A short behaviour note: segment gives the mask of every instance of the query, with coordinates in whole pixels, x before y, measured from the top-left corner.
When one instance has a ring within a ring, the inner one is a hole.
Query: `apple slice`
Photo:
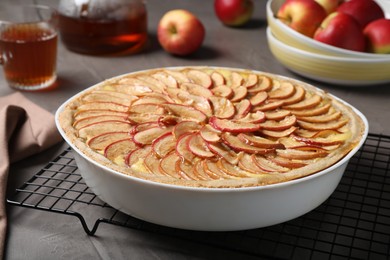
[[[213,83],[211,77],[206,73],[202,71],[198,70],[188,70],[186,74],[190,81],[202,86],[205,88],[211,88],[211,87]]]
[[[267,91],[271,90],[272,86],[272,80],[268,77],[263,75],[258,77],[258,83],[254,86],[250,88],[248,88],[248,92],[251,94],[252,94],[263,91]]]
[[[171,76],[180,84],[186,82],[191,82],[191,80],[183,73],[178,71],[170,70],[164,70],[164,72]]]
[[[262,129],[276,131],[282,131],[290,128],[296,124],[297,120],[295,116],[293,115],[291,115],[287,117],[280,121],[278,121],[268,120],[263,123],[260,124]]]
[[[265,172],[256,165],[253,161],[251,155],[244,153],[242,157],[240,159],[238,163],[238,166],[244,170],[253,174],[264,174]]]
[[[131,132],[131,134],[136,134],[137,132],[141,132],[147,130],[151,128],[160,127],[160,124],[156,121],[148,121],[150,122],[141,123],[134,126]]]
[[[216,87],[220,85],[224,85],[226,81],[225,80],[225,79],[219,72],[213,71],[211,75],[211,78],[213,82],[213,86]]]
[[[311,123],[298,120],[298,125],[303,128],[309,130],[319,131],[324,130],[336,130],[342,127],[348,123],[348,119],[342,119],[344,120],[333,121],[325,123]]]
[[[169,154],[171,152],[175,150],[175,138],[171,132],[168,132],[155,139],[152,143],[153,152],[160,158],[162,158]]]
[[[331,106],[331,104],[327,103],[329,104],[320,105],[316,107],[310,108],[312,109],[298,110],[294,110],[290,112],[298,117],[313,116],[321,115],[327,113],[329,110]]]
[[[165,93],[165,91],[167,87],[164,83],[148,75],[140,75],[142,76],[137,76],[137,79],[139,79],[144,82],[145,82],[145,85],[149,86],[156,93]]]
[[[326,123],[335,120],[339,119],[342,115],[343,114],[339,111],[331,111],[330,113],[322,115],[306,117],[298,117],[299,120],[311,123]]]
[[[142,96],[148,93],[152,93],[153,91],[150,87],[142,85],[131,85],[123,83],[123,84],[120,83],[118,84],[111,85],[116,92],[124,93],[129,95],[130,96]]]
[[[219,179],[219,176],[213,175],[208,174],[204,169],[203,160],[200,160],[196,161],[193,167],[194,167],[194,174],[196,175],[198,179],[205,180]]]
[[[250,99],[249,100],[252,105],[252,106],[256,106],[261,104],[265,102],[267,100],[268,96],[267,92],[263,91],[259,91],[261,92],[257,92],[254,96],[250,97]]]
[[[153,77],[159,81],[160,81],[164,84],[169,88],[178,88],[178,83],[175,78],[170,75],[165,74],[167,73],[160,72],[159,73],[155,73],[151,76]]]
[[[223,143],[207,143],[209,150],[218,155],[226,160],[230,163],[234,165],[235,165],[238,163],[240,155],[238,154]]]
[[[256,147],[267,149],[283,149],[285,148],[284,145],[277,141],[268,140],[268,139],[258,136],[250,134],[239,133],[237,137],[243,142]]]
[[[226,145],[227,145],[237,151],[242,151],[251,154],[267,154],[274,151],[276,149],[267,149],[250,145],[251,144],[248,144],[244,141],[236,136],[226,132],[221,134],[222,139]]]
[[[341,144],[345,142],[350,136],[350,134],[349,133],[346,133],[342,134],[330,135],[324,138],[325,137],[317,137],[311,138],[307,137],[303,137],[295,135],[292,135],[293,138],[301,142],[303,142],[309,145],[324,146],[331,146]]]
[[[111,111],[126,112],[128,111],[129,106],[124,105],[116,103],[110,102],[96,102],[98,101],[94,102],[84,103],[83,104],[79,106],[77,110],[80,111],[99,110]]]
[[[281,82],[279,87],[273,89],[269,92],[268,93],[268,97],[271,99],[285,99],[291,97],[295,92],[295,88],[293,84],[292,83],[283,81],[284,82]]]
[[[85,110],[81,111],[79,109],[76,113],[75,111],[74,118],[75,120],[79,120],[84,118],[100,116],[107,116],[105,115],[118,116],[123,118],[127,118],[128,114],[127,112],[112,111],[100,110]]]
[[[133,124],[140,124],[154,122],[158,122],[162,115],[156,114],[131,114],[128,116],[128,120]]]
[[[265,116],[267,120],[274,120],[279,121],[290,115],[291,115],[291,111],[285,110],[276,110],[274,111],[267,111],[265,112]]]
[[[78,119],[74,121],[72,125],[75,129],[79,129],[88,125],[99,122],[112,120],[121,121],[127,121],[127,116],[106,115],[100,115],[102,116],[94,116]]]
[[[270,172],[274,173],[275,172],[279,172],[281,173],[289,171],[289,169],[276,164],[271,161],[260,155],[252,154],[254,155],[251,155],[252,160],[256,165],[258,167],[262,170],[266,172]]]
[[[90,148],[95,150],[102,151],[110,144],[123,139],[131,138],[129,132],[106,132],[108,133],[103,133],[99,135],[91,137],[86,143]]]
[[[328,154],[327,150],[321,149],[313,149],[313,147],[309,147],[307,148],[311,150],[286,149],[284,150],[277,150],[277,155],[284,158],[298,160],[306,160],[318,158],[322,157],[326,157]]]
[[[112,91],[94,91],[82,97],[82,101],[87,102],[110,102],[120,104],[125,106],[129,106],[133,101],[137,99],[136,97],[132,97],[122,93],[116,92],[111,92],[116,94],[118,95],[111,95],[110,92]]]
[[[247,96],[248,90],[246,87],[242,86],[238,86],[233,88],[232,87],[233,92],[233,96],[230,99],[230,101],[235,102],[237,102],[243,99]]]
[[[243,85],[243,86],[247,88],[251,88],[255,86],[259,81],[259,80],[256,74],[249,74]]]
[[[244,99],[237,103],[234,103],[235,108],[236,112],[234,118],[235,119],[239,119],[246,116],[250,111],[252,107],[252,106],[251,102],[247,99]]]
[[[154,93],[152,94],[146,95],[141,97],[133,102],[132,101],[132,105],[149,104],[160,104],[168,102],[172,102],[172,98],[171,100],[168,96],[159,94],[160,93]]]
[[[127,87],[132,88],[138,92],[142,89],[146,91],[144,92],[139,94],[144,95],[145,93],[146,92],[163,93],[165,92],[165,87],[161,87],[161,89],[159,85],[154,85],[151,80],[147,82],[138,78],[126,77],[124,77],[117,82],[121,85],[129,86]],[[157,81],[153,79],[155,83]]]
[[[176,164],[178,161],[181,162],[181,159],[179,155],[175,152],[171,152],[171,153],[161,159],[159,165],[160,171],[167,175],[172,177],[176,179],[183,179],[183,176],[179,174],[176,170]]]
[[[236,178],[246,178],[252,175],[249,174],[251,173],[247,173],[243,170],[236,166],[229,163],[224,159],[220,159],[217,161],[217,165],[220,169],[223,172],[227,175],[230,175]]]
[[[255,111],[261,111],[265,112],[266,111],[275,110],[282,106],[284,104],[282,100],[277,100],[279,101],[271,101],[269,102],[267,101],[259,105],[253,107],[252,110]]]
[[[207,116],[201,111],[197,109],[190,106],[177,104],[171,103],[167,103],[163,106],[172,114],[180,117],[184,120],[189,120],[199,122],[205,122],[207,118]]]
[[[145,145],[152,144],[154,140],[163,135],[171,131],[173,127],[153,127],[148,129],[135,133],[133,137],[134,142],[139,145]]]
[[[208,99],[212,102],[211,103],[213,108],[214,114],[215,117],[226,119],[231,118],[234,116],[235,112],[235,108],[232,102],[226,98],[213,96]]]
[[[160,160],[160,159],[156,157],[156,156],[153,152],[149,152],[144,158],[143,162],[145,167],[146,169],[147,167],[148,172],[154,175],[161,176],[169,176],[169,175],[162,171],[159,166]]]
[[[297,130],[298,128],[294,126],[291,126],[291,127],[287,129],[282,131],[278,131],[262,129],[259,131],[263,134],[269,137],[276,138],[281,138],[287,136],[288,136]]]
[[[252,132],[259,130],[261,128],[260,124],[254,123],[235,121],[224,119],[220,119],[214,116],[212,116],[209,120],[209,124],[215,128],[221,131],[225,131],[233,133]]]
[[[176,146],[176,151],[180,157],[189,162],[191,162],[195,160],[196,156],[189,148],[189,141],[192,137],[193,134],[192,133],[188,133],[181,136],[180,137],[177,141]]]
[[[188,133],[192,133],[197,132],[201,129],[201,125],[198,123],[194,121],[182,121],[175,125],[172,132],[174,137],[177,139],[178,139],[183,135]]]
[[[97,122],[83,127],[78,130],[78,133],[79,137],[88,139],[94,136],[109,132],[112,132],[112,129],[115,129],[115,131],[122,132],[130,132],[132,128],[132,126],[129,122],[123,121],[108,120],[108,121]]]
[[[137,171],[144,172],[148,172],[148,171],[143,163],[145,157],[149,154],[151,150],[151,146],[145,146],[147,147],[137,148],[135,149],[129,153],[125,156],[125,164],[129,166],[133,169]]]
[[[148,103],[150,104],[146,104],[132,105],[129,109],[129,113],[144,114],[156,114],[161,115],[166,113],[165,109],[164,109],[163,105],[158,104],[154,104]]]
[[[207,98],[208,98],[211,96],[213,96],[213,92],[207,88],[204,87],[204,86],[194,83],[182,83],[180,86],[180,88],[184,90],[193,95],[202,97]]]
[[[290,97],[283,100],[284,105],[289,105],[294,104],[300,102],[304,99],[306,93],[304,89],[303,88],[299,86],[295,86],[295,94]]]
[[[266,118],[265,119],[265,114],[261,111],[257,111],[253,113],[248,113],[246,116],[236,120],[237,121],[249,123],[259,123],[264,122]]]
[[[225,85],[219,85],[211,89],[213,95],[220,97],[228,98],[228,99],[232,97],[234,94],[233,89]]]
[[[210,104],[207,98],[200,96],[190,94],[190,93],[183,89],[167,89],[168,95],[170,95],[173,100],[177,103],[183,105],[191,106],[199,110],[209,116],[212,114],[212,109]]]
[[[126,138],[128,139],[119,140],[112,143],[107,146],[104,150],[104,156],[118,165],[125,165],[125,156],[131,152],[132,151],[138,148],[138,146],[130,139],[132,138]]]
[[[221,139],[220,134],[221,136],[221,132],[211,126],[212,125],[207,124],[203,126],[202,126],[199,131],[200,136],[207,142],[216,143],[214,142],[219,142]]]
[[[238,178],[231,175],[228,175],[222,171],[221,170],[219,166],[218,168],[217,162],[213,160],[203,160],[202,162],[204,170],[212,179],[236,179]]]
[[[182,160],[177,160],[179,161],[176,161],[175,168],[176,172],[184,179],[189,180],[199,180],[198,174],[197,176],[194,171],[194,166],[190,163],[180,161]]]
[[[188,147],[191,152],[197,156],[203,158],[211,158],[215,156],[215,154],[209,150],[209,149],[205,140],[201,137],[199,133],[195,133],[197,134],[192,134],[191,137],[188,142]]]
[[[239,73],[233,71],[232,73],[231,71],[230,80],[230,87],[233,88],[237,88],[243,85],[244,81],[244,80],[243,76]]]
[[[309,109],[315,107],[319,104],[320,104],[322,100],[321,96],[317,95],[314,95],[302,101],[291,105],[283,106],[284,109],[293,110],[304,110]]]
[[[300,168],[306,166],[307,164],[300,161],[292,160],[288,159],[278,156],[269,156],[271,157],[267,157],[267,159],[278,165],[282,167],[293,169]]]

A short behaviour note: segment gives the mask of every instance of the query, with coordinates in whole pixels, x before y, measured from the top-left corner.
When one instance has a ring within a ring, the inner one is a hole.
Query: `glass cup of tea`
[[[0,4],[0,63],[3,67],[5,77],[10,87],[20,90],[40,90],[49,88],[55,85],[57,76],[56,71],[57,47],[57,33],[58,15],[56,10],[48,6],[40,5],[19,5],[11,4]]]

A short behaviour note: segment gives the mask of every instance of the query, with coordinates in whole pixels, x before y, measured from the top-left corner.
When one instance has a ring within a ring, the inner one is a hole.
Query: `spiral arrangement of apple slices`
[[[350,150],[351,146],[347,144],[355,131],[351,125],[351,116],[329,96],[285,79],[248,71],[195,67],[178,70],[172,69],[163,69],[129,75],[107,81],[82,95],[72,109],[72,125],[77,137],[91,149],[107,158],[113,164],[113,168],[127,174],[151,180],[192,186],[215,187],[230,187],[262,185],[284,181],[312,174],[336,162]]]

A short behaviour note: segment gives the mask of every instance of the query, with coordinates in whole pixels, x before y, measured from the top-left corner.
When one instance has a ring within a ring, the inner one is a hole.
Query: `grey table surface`
[[[165,66],[205,65],[222,66],[252,69],[274,73],[306,81],[343,99],[359,109],[368,119],[371,133],[390,135],[390,84],[363,87],[347,86],[339,86],[312,81],[301,77],[285,68],[272,56],[267,46],[265,0],[256,0],[253,18],[249,24],[243,28],[231,28],[223,26],[214,15],[213,0],[173,0],[167,1],[147,0],[149,43],[148,48],[140,54],[116,57],[105,57],[81,55],[68,51],[60,42],[58,52],[58,88],[47,92],[22,92],[26,97],[54,114],[57,108],[65,101],[83,89],[110,77],[134,71]],[[240,258],[239,253],[234,253],[173,238],[168,238],[110,225],[100,226],[97,236],[89,236],[84,233],[78,220],[72,217],[19,207],[8,206],[9,228],[5,255],[5,259],[200,259],[221,257],[228,258]],[[206,26],[206,37],[202,48],[192,56],[183,58],[172,56],[163,51],[156,39],[157,23],[164,13],[172,9],[187,9],[197,15]],[[30,176],[38,171],[67,146],[62,143],[38,155],[33,156],[11,166],[8,189],[10,193]],[[16,92],[7,86],[2,72],[0,72],[0,95],[4,96]],[[56,6],[59,1],[53,0],[36,0],[36,2]],[[1,0],[7,2],[33,2],[33,0]]]

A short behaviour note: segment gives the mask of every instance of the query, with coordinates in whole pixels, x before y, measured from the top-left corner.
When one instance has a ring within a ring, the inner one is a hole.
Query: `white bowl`
[[[317,41],[298,32],[294,30],[280,20],[276,18],[276,14],[280,7],[286,0],[270,0],[267,2],[266,9],[268,26],[271,28],[273,34],[281,41],[293,47],[312,52],[320,54],[342,57],[362,58],[371,59],[386,59],[390,62],[390,54],[378,54],[359,52],[336,47]],[[385,11],[387,16],[390,16],[390,1],[386,0],[377,1]]]
[[[386,58],[378,59],[371,59],[352,57],[338,57],[320,54],[307,51],[291,46],[277,39],[269,27],[267,29],[267,37],[270,50],[277,60],[290,70],[305,77],[324,82],[334,84],[338,84],[352,87],[357,86],[363,86],[390,82],[390,59]]]
[[[362,145],[367,136],[368,130],[367,119],[356,109],[352,108],[362,119],[365,125],[365,132],[359,144],[341,160],[325,170],[303,178],[282,183],[256,187],[238,188],[199,188],[179,186],[159,183],[141,179],[123,174],[115,171],[96,162],[85,155],[69,140],[59,124],[59,115],[70,101],[83,94],[86,90],[66,101],[57,111],[55,117],[58,129],[65,140],[73,149],[76,162],[79,168],[80,172],[86,183],[97,196],[115,208],[127,214],[146,221],[170,227],[193,230],[212,231],[228,231],[258,228],[276,224],[296,218],[312,210],[321,204],[330,196],[337,186],[351,157],[355,154]]]

